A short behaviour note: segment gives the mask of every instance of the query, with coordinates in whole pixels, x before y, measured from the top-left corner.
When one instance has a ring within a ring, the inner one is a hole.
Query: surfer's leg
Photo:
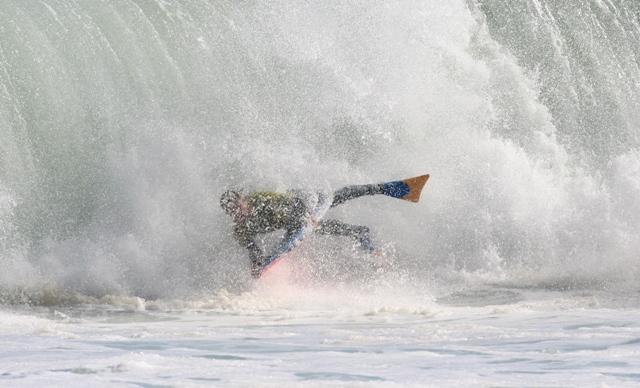
[[[362,249],[368,252],[373,252],[374,248],[370,236],[370,231],[368,227],[364,226],[347,224],[337,220],[322,220],[318,225],[316,232],[323,234],[345,236],[352,238],[359,242]]]
[[[345,187],[338,190],[334,192],[334,198],[331,207],[339,205],[351,199],[357,198],[362,196],[369,195],[384,194],[384,184],[369,184],[367,185],[354,185]]]

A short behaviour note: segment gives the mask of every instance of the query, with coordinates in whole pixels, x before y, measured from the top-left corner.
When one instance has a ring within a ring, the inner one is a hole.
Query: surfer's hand
[[[257,259],[258,260],[253,260],[251,263],[251,276],[255,278],[258,278],[260,274],[263,267],[263,263],[266,257],[262,256]]]
[[[251,276],[254,278],[258,278],[260,274],[260,269],[261,267],[256,263],[252,263],[251,268]]]

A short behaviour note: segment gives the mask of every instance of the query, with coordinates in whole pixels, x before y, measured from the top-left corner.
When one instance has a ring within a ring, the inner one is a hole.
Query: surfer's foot
[[[368,227],[364,226],[362,226],[360,231],[358,235],[358,240],[362,249],[368,253],[372,253],[377,250],[374,247],[370,237],[370,231]]]

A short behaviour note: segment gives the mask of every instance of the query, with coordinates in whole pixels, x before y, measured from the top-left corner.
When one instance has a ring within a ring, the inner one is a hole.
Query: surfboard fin
[[[413,202],[418,202],[423,188],[430,176],[431,175],[427,174],[398,181],[387,182],[383,184],[383,192],[385,195]]]

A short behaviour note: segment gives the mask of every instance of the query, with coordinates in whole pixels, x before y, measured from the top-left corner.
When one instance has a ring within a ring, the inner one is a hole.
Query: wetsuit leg
[[[347,186],[338,190],[334,192],[334,198],[331,207],[334,207],[343,203],[351,199],[357,198],[362,196],[369,195],[384,194],[384,184],[369,184],[367,185],[359,185]]]
[[[368,252],[372,252],[374,249],[370,236],[370,232],[369,228],[365,226],[353,225],[347,224],[337,220],[321,220],[315,232],[323,234],[345,236],[353,238],[360,243],[362,249]]]

